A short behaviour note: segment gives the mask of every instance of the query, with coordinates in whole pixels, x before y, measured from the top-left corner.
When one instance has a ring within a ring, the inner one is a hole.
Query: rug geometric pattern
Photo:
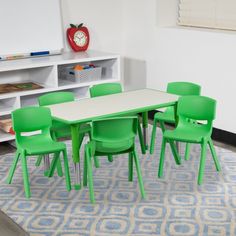
[[[147,196],[145,200],[141,199],[135,170],[133,182],[128,182],[127,155],[115,157],[111,164],[105,157],[100,159],[101,167],[97,169],[93,167],[96,204],[90,204],[88,187],[78,191],[74,190],[68,193],[65,187],[65,180],[56,175],[49,179],[43,176],[43,167],[35,167],[35,158],[31,157],[28,161],[32,197],[28,200],[25,198],[20,164],[17,169],[11,185],[5,183],[7,174],[13,159],[12,153],[0,157],[0,208],[26,230],[30,235],[53,236],[70,236],[74,235],[85,236],[106,236],[135,235],[140,236],[155,235],[178,236],[194,236],[198,235],[215,236],[231,236],[236,235],[236,153],[217,147],[216,151],[222,168],[222,172],[216,172],[211,155],[208,149],[204,180],[201,186],[197,186],[197,180],[200,152],[200,148],[197,144],[191,146],[190,160],[184,161],[181,166],[176,166],[169,147],[167,145],[163,179],[157,179],[157,170],[159,162],[161,139],[161,131],[158,130],[154,155],[141,155],[137,139],[137,147],[139,154],[144,183]],[[71,157],[71,144],[67,141],[68,152]],[[182,145],[180,154],[184,154],[184,146]],[[71,168],[72,163],[70,159]]]

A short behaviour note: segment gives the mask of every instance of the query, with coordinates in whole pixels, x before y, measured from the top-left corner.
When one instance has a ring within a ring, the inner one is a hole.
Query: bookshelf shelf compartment
[[[15,136],[11,134],[9,134],[1,130],[0,131],[0,142],[10,141],[15,139]]]
[[[19,97],[11,97],[13,98],[8,98],[0,99],[0,116],[2,116],[10,114],[11,112],[12,111],[20,107]]]

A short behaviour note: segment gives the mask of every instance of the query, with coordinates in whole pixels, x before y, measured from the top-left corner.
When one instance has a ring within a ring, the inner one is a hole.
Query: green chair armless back
[[[209,122],[210,123],[215,119],[216,107],[216,102],[214,99],[202,96],[188,96],[186,97],[180,97],[178,101],[177,114],[181,120],[187,120],[184,118],[188,118],[196,120],[205,120]]]
[[[38,101],[40,106],[44,106],[56,104],[67,102],[74,101],[75,99],[74,94],[71,92],[51,92],[53,93],[48,93],[43,95],[38,98]]]
[[[91,97],[95,97],[107,95],[113,94],[120,93],[122,92],[122,88],[120,83],[103,83],[105,84],[100,84],[92,86],[89,91],[90,91],[90,95]]]
[[[90,89],[90,96],[93,97],[108,95],[112,94],[121,93],[122,91],[122,87],[120,83],[103,83],[105,84],[100,84],[92,86]],[[138,124],[138,132],[141,149],[143,154],[145,154],[145,146],[142,132],[140,122]],[[112,161],[112,157],[110,156],[108,157],[109,161]],[[137,114],[128,114],[132,116]]]
[[[18,109],[12,112],[12,116],[13,128],[16,133],[16,142],[20,141],[23,136],[21,136],[22,131],[23,132],[30,132],[38,130],[42,130],[42,134],[43,133],[49,134],[49,128],[51,127],[52,123],[51,115],[50,110],[49,108],[37,109],[34,108],[36,107],[27,107],[23,109]],[[27,118],[28,122],[22,122],[24,121],[27,116]],[[31,122],[33,121],[38,121],[36,122]],[[27,136],[24,138],[28,138]]]
[[[182,96],[191,95],[200,95],[201,89],[200,85],[194,83],[188,82],[169,82],[167,86],[167,92],[173,94]]]
[[[136,136],[137,130],[137,117],[136,119],[128,117],[121,117],[120,119],[114,118],[112,118],[104,120],[100,120],[92,122],[92,140],[97,142],[96,143],[96,151],[100,150],[100,152],[113,153],[120,152],[120,151],[129,149],[134,143],[134,137]]]

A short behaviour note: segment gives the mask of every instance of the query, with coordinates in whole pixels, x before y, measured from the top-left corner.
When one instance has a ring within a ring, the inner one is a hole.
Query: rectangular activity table
[[[111,117],[112,116],[117,116],[124,115],[132,113],[147,113],[148,111],[169,106],[176,106],[178,98],[178,96],[164,92],[152,89],[142,89],[138,90],[130,91],[109,95],[91,98],[82,99],[78,101],[76,101],[58,104],[48,106],[51,110],[52,115],[54,119],[65,123],[71,125],[72,149],[72,155],[74,164],[75,172],[75,189],[80,189],[81,183],[79,145],[78,139],[79,135],[78,131],[80,124],[93,121],[93,120]],[[145,123],[143,127],[146,127]]]

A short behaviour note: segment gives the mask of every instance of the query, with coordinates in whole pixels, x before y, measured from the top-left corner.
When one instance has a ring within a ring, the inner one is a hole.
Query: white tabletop
[[[119,115],[126,114],[132,112],[142,112],[151,110],[175,104],[178,99],[178,96],[166,93],[161,91],[150,89],[140,89],[142,90],[129,91],[116,94],[84,99],[77,101],[47,106],[51,109],[52,116],[56,119],[60,120],[66,123],[73,124],[83,122],[87,122],[99,118],[107,117],[110,115]]]

